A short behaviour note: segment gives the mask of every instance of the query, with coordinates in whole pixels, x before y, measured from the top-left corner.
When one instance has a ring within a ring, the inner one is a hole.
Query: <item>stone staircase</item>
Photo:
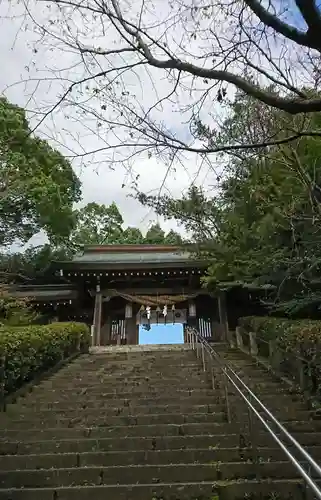
[[[8,406],[6,414],[0,415],[0,500],[234,500],[243,499],[279,500],[283,499],[302,500],[306,497],[302,482],[284,454],[255,421],[250,429],[246,409],[232,390],[228,392],[232,422],[228,424],[222,381],[219,371],[215,370],[215,390],[212,389],[211,373],[204,373],[200,362],[192,351],[184,346],[177,346],[154,349],[133,348],[114,347],[101,353],[82,356],[37,387],[14,405]],[[252,360],[241,353],[218,346],[221,354],[227,358],[276,415],[318,461],[321,457],[321,422],[313,417],[299,394],[291,393],[270,375],[256,367]],[[251,439],[256,446],[250,447]]]

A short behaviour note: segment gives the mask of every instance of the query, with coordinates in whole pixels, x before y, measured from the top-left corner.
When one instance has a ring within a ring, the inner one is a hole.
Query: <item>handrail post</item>
[[[211,370],[211,374],[212,386],[213,392],[215,389],[215,377],[214,372],[214,368],[212,365]]]
[[[6,363],[6,357],[5,353],[2,353],[0,357],[0,411],[6,412],[5,392],[5,383],[6,373],[5,369]]]
[[[257,356],[258,354],[258,349],[256,340],[255,336],[256,337],[254,332],[249,332],[250,354],[254,356]]]
[[[243,349],[243,340],[241,332],[241,329],[238,325],[235,330],[236,338],[236,344],[238,349]]]
[[[196,340],[196,355],[198,359],[199,357],[199,339],[197,335]]]
[[[314,500],[314,496],[312,491],[308,484],[305,481],[304,483],[304,499],[307,500]],[[307,471],[308,474],[311,478],[312,470],[311,472],[311,467],[309,464]]]
[[[203,370],[205,373],[206,369],[205,359],[204,350],[204,345],[205,344],[201,343],[202,357]]]
[[[249,433],[251,444],[252,454],[252,458],[254,463],[258,463],[258,452],[255,440],[255,434],[253,426],[253,418],[252,411],[249,406],[247,409],[248,417]]]
[[[225,396],[226,410],[227,422],[230,423],[231,423],[231,416],[229,400],[228,391],[228,386],[227,388],[228,381],[224,370],[223,378],[224,376],[224,390]]]

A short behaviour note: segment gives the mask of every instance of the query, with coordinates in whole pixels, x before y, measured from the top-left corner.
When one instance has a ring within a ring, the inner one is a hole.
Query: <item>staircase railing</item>
[[[197,357],[202,359],[203,369],[205,372],[208,365],[211,369],[212,383],[213,390],[215,387],[215,379],[214,366],[218,367],[223,374],[227,419],[230,424],[231,416],[228,386],[232,387],[235,393],[239,395],[245,403],[248,411],[249,423],[249,431],[253,433],[253,415],[257,418],[273,439],[283,451],[305,482],[306,487],[310,487],[316,497],[321,500],[321,491],[315,482],[310,476],[313,470],[315,476],[321,479],[321,468],[310,455],[288,431],[245,383],[232,368],[217,352],[197,330],[189,327],[186,331],[187,335],[187,341],[196,353]],[[291,452],[288,447],[283,441],[285,438],[289,441],[300,457],[304,461],[308,464],[309,470],[305,470],[298,460]],[[275,425],[279,432],[280,438],[272,428],[270,420]],[[252,446],[255,441],[252,438]]]

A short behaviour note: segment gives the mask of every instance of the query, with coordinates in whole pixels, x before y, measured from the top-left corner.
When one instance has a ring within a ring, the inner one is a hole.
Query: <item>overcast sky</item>
[[[37,55],[33,53],[32,35],[30,31],[20,30],[23,19],[17,15],[21,12],[15,3],[4,0],[0,4],[0,49],[2,69],[0,73],[0,89],[11,101],[28,109],[36,109],[44,103],[54,102],[60,90],[56,85],[36,85],[36,81],[39,77],[48,76],[45,68],[53,67],[56,58],[61,66],[61,52],[55,51],[49,52],[39,47]],[[72,162],[83,184],[83,204],[93,201],[106,204],[115,201],[123,215],[126,226],[137,226],[144,230],[156,219],[155,215],[128,196],[130,192],[129,179],[121,165],[117,165],[114,171],[104,164],[103,158],[97,158],[97,163],[86,165],[77,161]],[[66,152],[62,145],[73,150],[75,137],[90,150],[100,146],[99,140],[92,134],[86,133],[80,124],[67,119],[62,112],[49,119],[38,129],[38,134],[58,137],[61,144],[58,148]],[[162,191],[178,196],[196,179],[199,184],[209,186],[213,172],[207,166],[199,171],[199,165],[194,157],[186,157],[183,165],[176,165],[176,171],[169,174]],[[140,174],[139,189],[156,194],[168,167],[159,160],[137,157],[134,167],[135,172]],[[184,134],[184,125],[179,115],[168,106],[163,112],[163,119],[174,128]],[[65,53],[65,66],[72,65],[74,56]],[[160,220],[165,230],[178,227],[172,222],[164,222]],[[141,95],[148,100],[148,87]],[[130,83],[134,89],[137,84],[133,79]],[[159,80],[160,90],[165,83]],[[28,85],[23,82],[30,79]],[[34,242],[39,243],[37,237]]]

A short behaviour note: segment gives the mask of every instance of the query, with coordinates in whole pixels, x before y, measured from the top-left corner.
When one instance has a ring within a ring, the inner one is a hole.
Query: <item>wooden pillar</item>
[[[137,345],[138,343],[138,336],[137,331],[138,333],[138,327],[136,324],[136,319],[134,316],[131,318],[126,318],[126,326],[125,324],[126,332],[126,336],[127,344],[133,345]]]
[[[93,341],[93,345],[98,346],[102,345],[101,344],[101,338],[100,340],[101,333],[101,327],[102,305],[102,295],[100,291],[101,290],[97,291],[95,297],[94,316],[93,321],[94,331],[93,333],[94,337]]]
[[[111,341],[111,319],[109,315],[105,318],[105,321],[101,328],[101,345],[109,345]]]
[[[221,330],[221,340],[224,341],[231,343],[230,335],[229,334],[229,329],[227,313],[226,300],[226,293],[225,291],[221,291],[218,296],[218,303],[219,315]]]

